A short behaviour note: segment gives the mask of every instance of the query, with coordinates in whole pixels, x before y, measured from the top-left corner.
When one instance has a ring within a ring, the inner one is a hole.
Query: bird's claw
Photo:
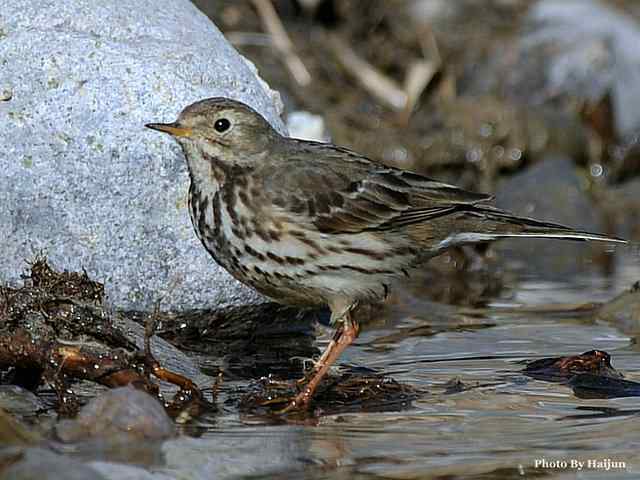
[[[283,408],[275,412],[278,414],[285,414],[295,412],[303,412],[307,410],[309,406],[310,400],[310,396],[306,389],[301,392]]]

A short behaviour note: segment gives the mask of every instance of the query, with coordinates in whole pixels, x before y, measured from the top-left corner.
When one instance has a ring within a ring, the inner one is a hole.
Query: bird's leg
[[[317,360],[313,361],[313,367],[311,371],[307,373],[300,379],[296,382],[299,386],[307,382],[307,378],[311,378],[315,377],[318,371],[326,364],[330,354],[336,347],[338,339],[344,330],[344,326],[341,322],[337,327],[331,340],[327,347],[323,352],[321,356]]]
[[[321,356],[316,360],[312,360],[313,364],[311,371],[305,374],[303,378],[297,380],[297,384],[304,384],[308,378],[315,376],[315,375],[327,361],[328,357],[335,347],[337,342],[337,340],[342,333],[344,327],[342,323],[339,323],[328,345],[324,350]]]
[[[294,410],[304,410],[308,405],[315,391],[322,380],[328,372],[332,364],[338,359],[341,354],[357,337],[359,330],[359,325],[353,319],[351,313],[353,306],[351,306],[343,312],[333,338],[320,358],[315,364],[312,377],[303,389],[281,412],[284,413]]]

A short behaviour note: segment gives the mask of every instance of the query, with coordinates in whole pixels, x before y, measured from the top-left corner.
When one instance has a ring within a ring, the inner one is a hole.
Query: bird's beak
[[[191,137],[193,132],[191,128],[180,127],[177,123],[171,123],[167,124],[159,123],[151,123],[144,125],[148,128],[171,134],[172,136],[181,137]]]

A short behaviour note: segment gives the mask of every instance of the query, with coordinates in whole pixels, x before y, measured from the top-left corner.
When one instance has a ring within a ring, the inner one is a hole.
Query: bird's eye
[[[231,122],[227,119],[225,118],[221,118],[217,120],[216,120],[214,124],[214,129],[219,133],[223,133],[227,131],[231,126]]]

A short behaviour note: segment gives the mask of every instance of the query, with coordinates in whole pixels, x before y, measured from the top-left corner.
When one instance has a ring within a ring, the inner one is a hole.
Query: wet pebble
[[[23,449],[6,449],[0,452],[0,464],[8,465],[0,474],[0,480],[58,480],[62,479],[69,480],[107,480],[105,477],[92,468],[67,456],[63,456],[41,448],[27,448]]]
[[[105,477],[109,479],[118,480],[175,480],[175,476],[166,475],[158,472],[150,472],[141,467],[131,465],[109,462],[104,462],[90,462],[89,465]]]
[[[308,442],[300,428],[284,429],[278,425],[277,432],[268,427],[262,427],[249,435],[226,435],[222,432],[218,435],[205,435],[200,438],[183,436],[167,441],[163,446],[167,464],[161,471],[175,478],[198,480],[237,478],[282,478],[281,471],[299,471],[309,465],[305,457],[308,446]],[[305,477],[298,474],[294,478]]]
[[[46,406],[35,394],[28,390],[16,385],[0,385],[0,408],[14,415],[32,415],[39,411],[45,410]]]
[[[631,288],[604,304],[595,312],[594,317],[597,321],[609,322],[624,333],[635,336],[640,332],[640,282],[636,282]]]
[[[593,350],[579,355],[560,357],[546,358],[533,361],[528,364],[523,371],[526,375],[542,380],[554,382],[559,382],[571,379],[576,376],[586,374],[603,377],[614,378],[621,378],[622,374],[613,368],[610,355],[606,352],[597,350]]]
[[[89,438],[103,438],[107,440],[124,439],[136,439],[159,440],[171,437],[175,431],[175,426],[158,400],[146,393],[130,387],[123,387],[108,391],[92,400],[81,409],[77,419],[61,421],[56,428],[57,435],[63,442],[76,442]]]

